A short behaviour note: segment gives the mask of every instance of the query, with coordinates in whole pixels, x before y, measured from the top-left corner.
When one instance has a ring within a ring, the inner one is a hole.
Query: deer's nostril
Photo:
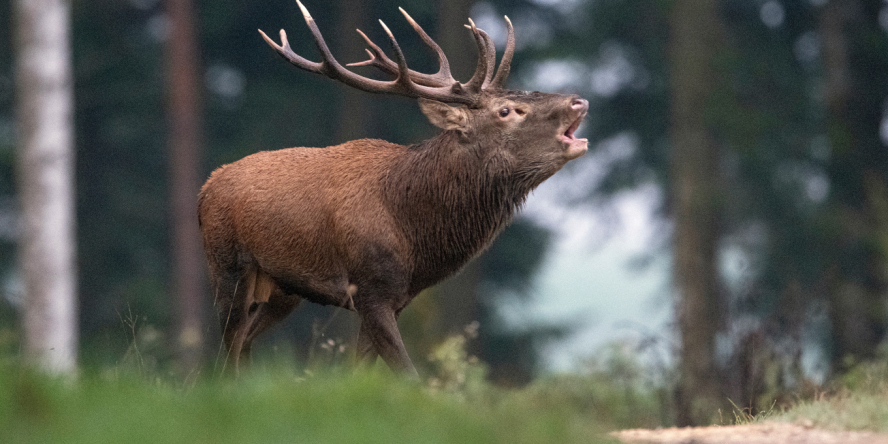
[[[580,98],[576,98],[572,100],[571,104],[571,108],[576,109],[574,110],[579,110],[588,108],[588,101],[584,99]]]

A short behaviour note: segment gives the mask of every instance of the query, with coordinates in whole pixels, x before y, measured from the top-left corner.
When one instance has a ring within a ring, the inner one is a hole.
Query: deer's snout
[[[589,102],[585,99],[577,97],[573,98],[570,105],[572,109],[581,112],[587,111],[589,106]]]

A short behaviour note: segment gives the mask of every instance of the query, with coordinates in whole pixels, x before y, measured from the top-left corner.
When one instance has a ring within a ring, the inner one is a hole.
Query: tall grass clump
[[[801,400],[775,419],[782,421],[800,422],[821,428],[837,430],[870,431],[888,433],[888,354],[881,352],[881,357],[875,360],[850,366],[849,370],[838,377],[824,389],[810,399]]]

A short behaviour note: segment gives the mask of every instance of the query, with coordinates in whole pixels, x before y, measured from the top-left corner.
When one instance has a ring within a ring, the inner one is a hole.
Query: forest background
[[[558,205],[605,211],[622,192],[650,189],[661,225],[654,249],[671,257],[671,285],[663,290],[675,308],[675,343],[660,344],[675,357],[671,383],[677,423],[700,423],[727,399],[759,408],[806,383],[803,359],[814,349],[828,375],[840,375],[862,362],[883,359],[888,315],[888,2],[881,0],[721,0],[405,1],[362,0],[307,4],[340,61],[365,60],[357,27],[379,43],[386,41],[376,21],[381,18],[392,28],[414,69],[434,73],[433,61],[396,9],[403,6],[445,48],[457,78],[468,79],[476,57],[470,35],[461,28],[469,15],[503,47],[503,14],[515,22],[518,44],[510,87],[576,93],[590,100],[590,113],[580,134],[590,139],[590,153],[567,168]],[[365,94],[296,70],[273,55],[255,31],[286,29],[296,53],[317,60],[316,51],[294,2],[197,1],[183,35],[166,3],[158,0],[97,0],[71,2],[75,133],[79,362],[96,367],[116,365],[136,340],[160,368],[189,368],[215,358],[220,340],[198,243],[180,241],[196,229],[192,205],[199,185],[212,169],[257,151],[294,146],[326,146],[365,136],[410,144],[434,133],[410,100]],[[490,380],[507,387],[527,384],[541,368],[540,349],[548,340],[570,334],[571,324],[511,326],[503,322],[500,307],[534,302],[533,278],[552,240],[550,229],[531,218],[519,218],[480,259],[456,277],[421,296],[402,316],[402,329],[413,356],[424,356],[446,337],[478,321],[478,338],[469,346],[488,366]],[[15,164],[17,150],[14,23],[11,2],[2,1],[0,15],[10,26],[0,27],[0,336],[17,345],[25,296],[16,251],[21,235]],[[265,339],[265,353],[288,355],[308,366],[342,361],[354,336],[355,320],[339,310],[306,305]],[[194,45],[193,56],[170,63],[175,47]],[[191,119],[191,142],[180,142],[181,119]],[[194,86],[178,97],[171,85],[191,78]],[[619,296],[578,289],[591,297],[619,300]],[[200,340],[183,343],[183,332],[196,331]]]

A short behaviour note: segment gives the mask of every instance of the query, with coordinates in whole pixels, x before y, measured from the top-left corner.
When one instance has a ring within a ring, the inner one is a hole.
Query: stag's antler
[[[479,60],[473,77],[464,85],[453,78],[448,61],[443,51],[413,19],[403,9],[399,9],[421,38],[438,57],[439,71],[434,74],[425,74],[409,69],[401,49],[388,27],[380,20],[381,25],[389,37],[395,60],[391,59],[359,29],[358,32],[368,44],[370,59],[363,62],[353,63],[346,66],[361,66],[372,65],[396,77],[393,81],[382,81],[360,76],[345,68],[333,57],[313,19],[302,3],[296,0],[322,56],[322,62],[312,62],[294,53],[291,48],[284,30],[280,30],[281,46],[274,42],[263,31],[258,30],[267,43],[292,64],[302,69],[324,75],[358,89],[370,92],[396,94],[416,98],[421,97],[449,103],[475,104],[482,89],[501,89],[508,75],[514,48],[514,33],[512,25],[507,16],[508,32],[508,43],[499,67],[494,77],[495,48],[491,38],[469,19],[474,37],[479,51]]]

